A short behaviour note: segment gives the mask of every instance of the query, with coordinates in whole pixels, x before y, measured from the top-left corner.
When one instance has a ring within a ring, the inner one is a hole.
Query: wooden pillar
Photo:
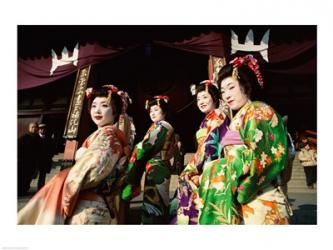
[[[221,68],[225,65],[226,65],[226,60],[225,58],[217,57],[211,55],[209,56],[208,65],[208,75],[210,80],[214,80],[217,81],[218,73]]]
[[[80,138],[82,133],[80,124],[82,124],[82,120],[87,120],[84,118],[88,115],[83,115],[88,112],[82,112],[83,110],[85,95],[85,91],[87,87],[90,71],[91,65],[86,67],[78,70],[74,88],[69,109],[64,133],[63,136],[66,140],[64,155],[64,164],[63,168],[73,165],[75,153],[78,147],[80,142]]]
[[[213,80],[214,67],[213,66],[213,56],[209,55],[208,66],[208,78],[209,80]]]

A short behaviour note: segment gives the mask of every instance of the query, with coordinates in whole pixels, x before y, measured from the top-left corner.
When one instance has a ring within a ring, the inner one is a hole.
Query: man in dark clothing
[[[43,124],[39,124],[39,134],[41,142],[41,147],[39,153],[38,172],[39,170],[38,184],[37,188],[40,189],[45,185],[45,182],[46,174],[51,172],[50,171],[52,166],[52,158],[54,154],[54,144],[52,139],[46,135],[46,124],[41,123]]]
[[[28,132],[18,139],[18,179],[17,178],[18,184],[18,195],[20,196],[25,195],[28,191],[30,187],[30,183],[33,177],[33,176],[37,169],[37,164],[38,160],[37,156],[40,149],[40,139],[38,135],[38,127],[37,123],[32,122],[29,123]]]

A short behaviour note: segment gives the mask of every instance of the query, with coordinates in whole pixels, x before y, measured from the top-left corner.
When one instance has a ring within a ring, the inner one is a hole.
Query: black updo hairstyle
[[[252,92],[254,89],[257,90],[259,89],[259,84],[256,76],[254,73],[247,65],[243,64],[243,65],[237,67],[238,72],[238,76],[237,79],[239,83],[241,89],[246,96],[250,99],[252,95]],[[234,76],[233,75],[233,71],[234,67],[232,64],[228,64],[224,66],[223,66],[219,72],[218,74],[218,78],[217,82],[220,88],[221,88],[221,83],[223,79]]]
[[[114,91],[111,95],[111,106],[113,111],[114,119],[113,124],[117,123],[119,119],[120,113],[121,115],[123,104],[123,102],[120,96],[115,92]],[[92,103],[95,98],[98,97],[109,97],[109,89],[105,87],[101,87],[99,88],[95,88],[93,89],[91,94],[88,99],[88,109],[90,113]]]
[[[220,92],[216,86],[212,84],[208,86],[207,85],[208,91],[208,92],[211,96],[215,105],[216,110],[219,107],[220,103],[220,96],[221,98]],[[200,84],[196,86],[195,95],[195,101],[199,92],[206,91],[206,84]]]
[[[148,101],[146,108],[149,114],[150,112],[150,108],[155,105],[158,105],[162,110],[166,117],[166,114],[167,116],[169,110],[169,106],[168,101],[167,103],[164,99],[160,99],[152,98]]]

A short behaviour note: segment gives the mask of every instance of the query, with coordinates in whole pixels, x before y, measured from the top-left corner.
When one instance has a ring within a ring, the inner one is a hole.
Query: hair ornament
[[[196,93],[196,85],[195,84],[191,84],[190,87],[191,94],[193,97]]]
[[[217,83],[212,80],[204,80],[199,83],[200,84],[205,84],[205,91],[208,92],[208,88],[213,85],[218,89],[218,87]]]
[[[90,87],[86,89],[85,94],[88,99],[90,99],[92,97],[93,93],[94,92],[92,87]]]
[[[232,78],[238,79],[239,78],[238,73],[238,67],[239,67],[244,64],[246,64],[255,74],[257,78],[259,84],[262,89],[263,87],[263,78],[261,73],[259,70],[259,65],[257,60],[253,55],[249,54],[243,57],[236,57],[232,60],[230,62],[233,66]]]
[[[122,98],[123,102],[124,102],[128,101],[128,103],[132,104],[132,100],[126,91],[120,90],[116,93]]]
[[[118,92],[118,88],[116,86],[109,84],[105,85],[102,86],[102,87],[108,90],[108,94],[107,101],[109,103],[111,103],[112,97],[112,93],[116,93]]]
[[[158,106],[160,106],[160,101],[162,100],[166,103],[170,102],[169,101],[169,97],[165,95],[160,95],[152,97],[156,100]],[[148,110],[150,101],[148,100],[146,100],[145,105],[145,109]]]
[[[169,97],[165,95],[157,95],[159,96],[154,96],[154,99],[156,99],[158,103],[158,105],[160,105],[159,101],[162,100],[166,103],[168,103],[169,99]]]

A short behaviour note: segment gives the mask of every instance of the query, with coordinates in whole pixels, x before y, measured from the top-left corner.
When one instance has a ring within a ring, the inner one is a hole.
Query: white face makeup
[[[223,79],[221,83],[221,92],[223,101],[226,102],[229,107],[233,110],[238,110],[244,106],[248,100],[248,98],[244,92],[242,90],[238,81],[232,77],[228,77],[224,79]]]
[[[215,105],[212,97],[209,93],[205,91],[202,91],[197,94],[197,105],[200,111],[206,114],[207,114],[214,110],[215,109]]]
[[[113,124],[114,117],[113,112],[111,105],[109,105],[107,101],[107,97],[96,97],[92,103],[90,113],[92,119],[95,124],[100,128],[106,125],[110,125]]]
[[[158,105],[154,105],[150,107],[150,113],[149,113],[151,120],[155,123],[157,122],[165,119],[165,114],[164,114],[162,109]]]

